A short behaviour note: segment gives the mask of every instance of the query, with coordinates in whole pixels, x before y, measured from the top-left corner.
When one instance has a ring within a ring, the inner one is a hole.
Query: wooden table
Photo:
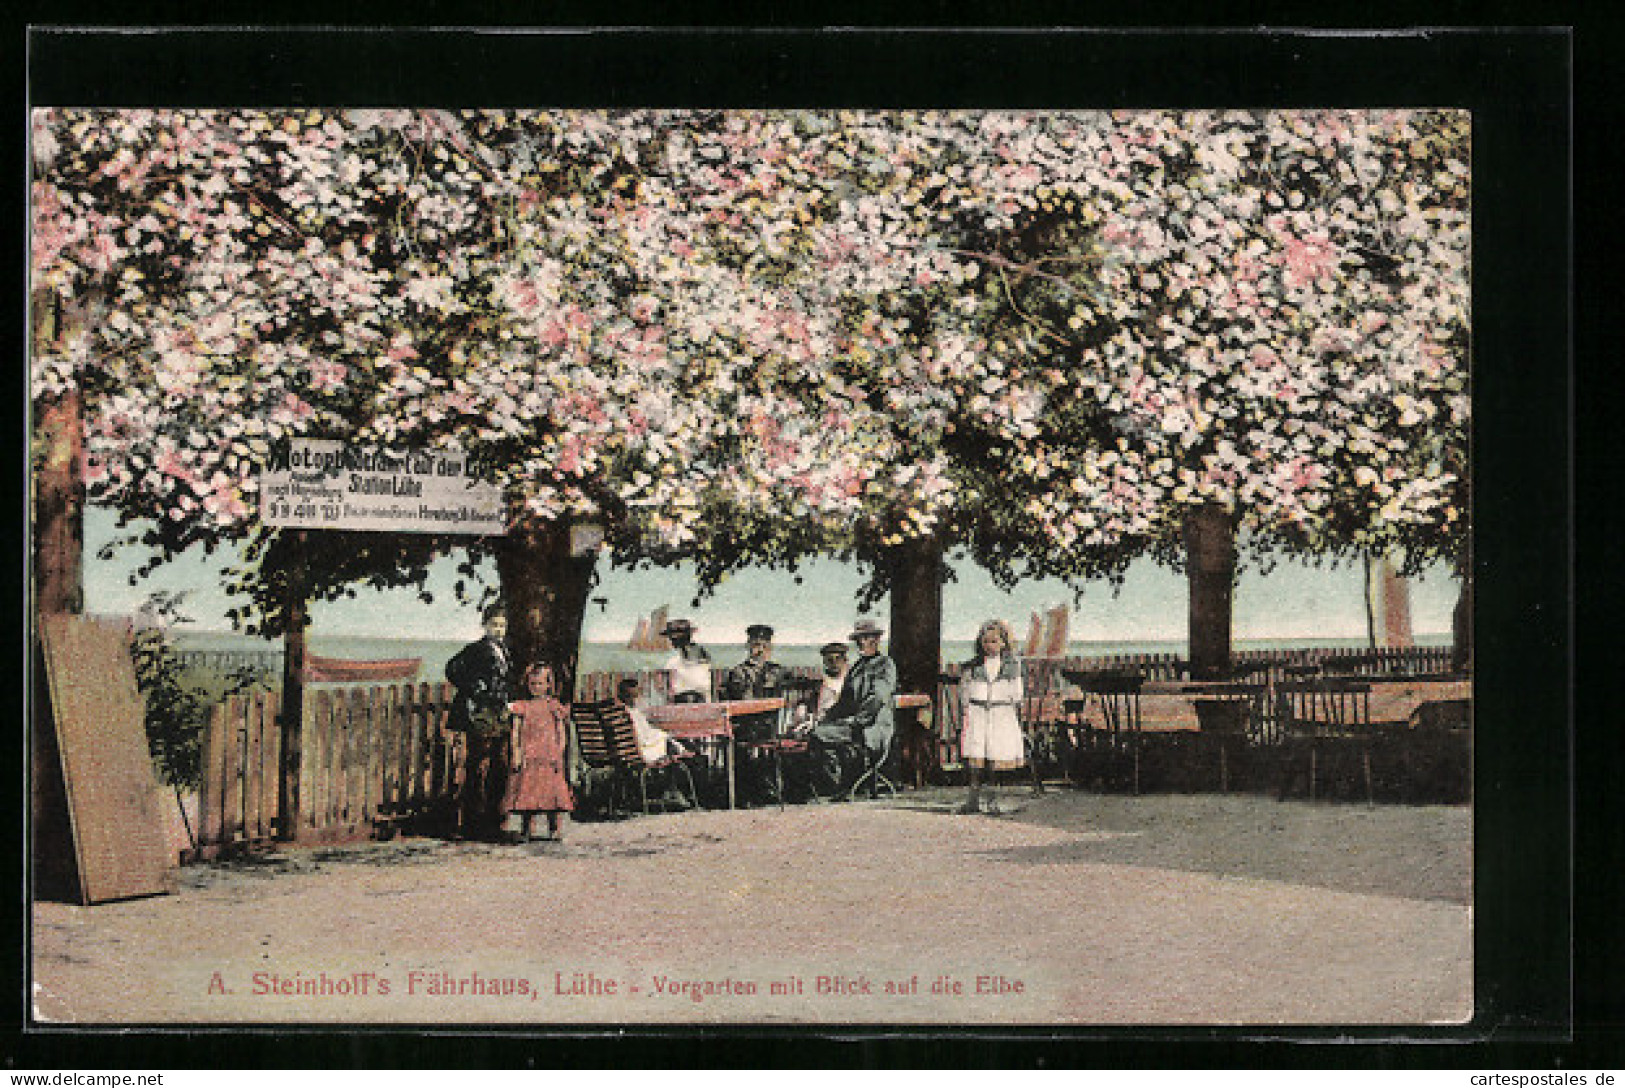
[[[1369,684],[1370,717],[1372,722],[1409,722],[1412,713],[1424,703],[1468,700],[1472,699],[1472,683],[1470,679],[1458,678],[1430,678],[1394,676],[1390,677],[1359,677]]]
[[[736,808],[736,776],[733,721],[737,718],[783,710],[786,701],[781,697],[724,701],[706,703],[678,703],[646,708],[645,714],[650,723],[679,738],[723,740],[723,756],[727,786],[728,808]]]

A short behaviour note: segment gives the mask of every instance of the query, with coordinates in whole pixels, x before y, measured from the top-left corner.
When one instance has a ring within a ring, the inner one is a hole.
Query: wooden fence
[[[175,653],[184,667],[205,668],[224,673],[246,668],[251,668],[267,675],[280,676],[283,668],[283,650],[208,650],[184,649]]]
[[[454,747],[443,730],[453,691],[449,683],[389,685],[327,685],[306,687],[300,784],[301,840],[324,841],[365,838],[384,826],[436,811],[454,795],[459,773]],[[279,830],[280,693],[275,690],[235,696],[215,707],[204,740],[196,857],[206,858],[271,842]],[[1246,651],[1236,655],[1237,665],[1253,668],[1252,680],[1272,685],[1305,669],[1366,676],[1447,672],[1451,653],[1446,647],[1384,651],[1324,650]],[[1153,680],[1176,680],[1184,677],[1184,662],[1171,653],[1069,657],[1037,670],[1028,662],[1029,689],[1026,718],[1038,721],[1055,710],[1067,693],[1060,669],[1132,669]],[[638,677],[650,702],[665,702],[668,680],[662,669],[588,673],[577,680],[577,700],[612,699],[620,679]],[[946,759],[956,743],[957,665],[949,665],[935,695],[939,736]],[[793,667],[790,673],[816,678],[818,667]],[[723,673],[713,670],[713,696]]]
[[[323,841],[367,838],[379,828],[425,813],[451,795],[458,771],[443,728],[451,697],[450,684],[307,687],[301,737],[300,840]],[[275,838],[280,828],[278,794],[281,742],[279,725],[280,691],[233,697],[215,707],[203,743],[197,857],[204,858],[261,845]]]

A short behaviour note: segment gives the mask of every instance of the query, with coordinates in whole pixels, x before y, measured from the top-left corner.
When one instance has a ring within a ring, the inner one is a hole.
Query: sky
[[[799,585],[789,573],[751,570],[734,575],[696,607],[690,604],[698,590],[690,568],[627,571],[600,566],[601,580],[589,605],[582,637],[589,642],[624,643],[640,618],[661,605],[693,620],[708,644],[742,643],[747,623],[773,624],[780,644],[816,644],[845,637],[858,615],[854,601],[864,577],[855,567],[830,560],[804,564]],[[1362,570],[1359,563],[1318,567],[1283,561],[1269,574],[1244,569],[1235,591],[1233,633],[1235,639],[1364,638],[1366,631]],[[189,591],[183,609],[194,630],[229,630],[221,573],[235,557],[223,547],[213,557],[185,554],[132,586],[129,578],[149,553],[141,547],[120,547],[108,561],[96,557],[103,545],[132,531],[116,529],[113,513],[93,506],[86,513],[85,610],[94,613],[133,614],[153,591]],[[453,593],[456,559],[444,558],[431,569],[429,584],[435,603],[423,604],[413,592],[359,589],[355,600],[312,604],[312,632],[328,637],[475,638],[481,629],[475,607],[458,603]],[[1119,593],[1105,582],[1089,584],[1070,621],[1073,641],[1180,641],[1186,634],[1188,596],[1184,576],[1146,560],[1132,566]],[[1006,594],[985,573],[968,562],[956,564],[957,579],[944,586],[944,639],[967,642],[986,618],[1005,618],[1024,638],[1030,613],[1073,602],[1070,589],[1055,581],[1031,581]],[[1418,636],[1447,634],[1458,585],[1443,568],[1412,582],[1412,627]],[[871,614],[884,622],[888,609],[884,599]],[[494,568],[484,574],[495,585]]]

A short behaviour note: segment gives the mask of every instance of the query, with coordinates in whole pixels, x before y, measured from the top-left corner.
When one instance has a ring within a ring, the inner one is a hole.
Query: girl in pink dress
[[[508,704],[513,717],[511,769],[503,802],[503,813],[522,817],[521,830],[514,835],[527,842],[531,837],[533,817],[545,812],[549,829],[546,839],[554,842],[562,839],[561,815],[574,809],[565,769],[568,708],[556,698],[553,669],[539,663],[526,670],[523,682],[531,698]]]

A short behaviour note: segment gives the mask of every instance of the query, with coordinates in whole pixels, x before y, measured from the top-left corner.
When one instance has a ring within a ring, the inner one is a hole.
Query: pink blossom
[[[1335,272],[1340,260],[1340,254],[1324,236],[1314,236],[1304,239],[1289,236],[1286,240],[1283,260],[1287,269],[1287,281],[1293,285],[1300,285],[1329,276]]]

